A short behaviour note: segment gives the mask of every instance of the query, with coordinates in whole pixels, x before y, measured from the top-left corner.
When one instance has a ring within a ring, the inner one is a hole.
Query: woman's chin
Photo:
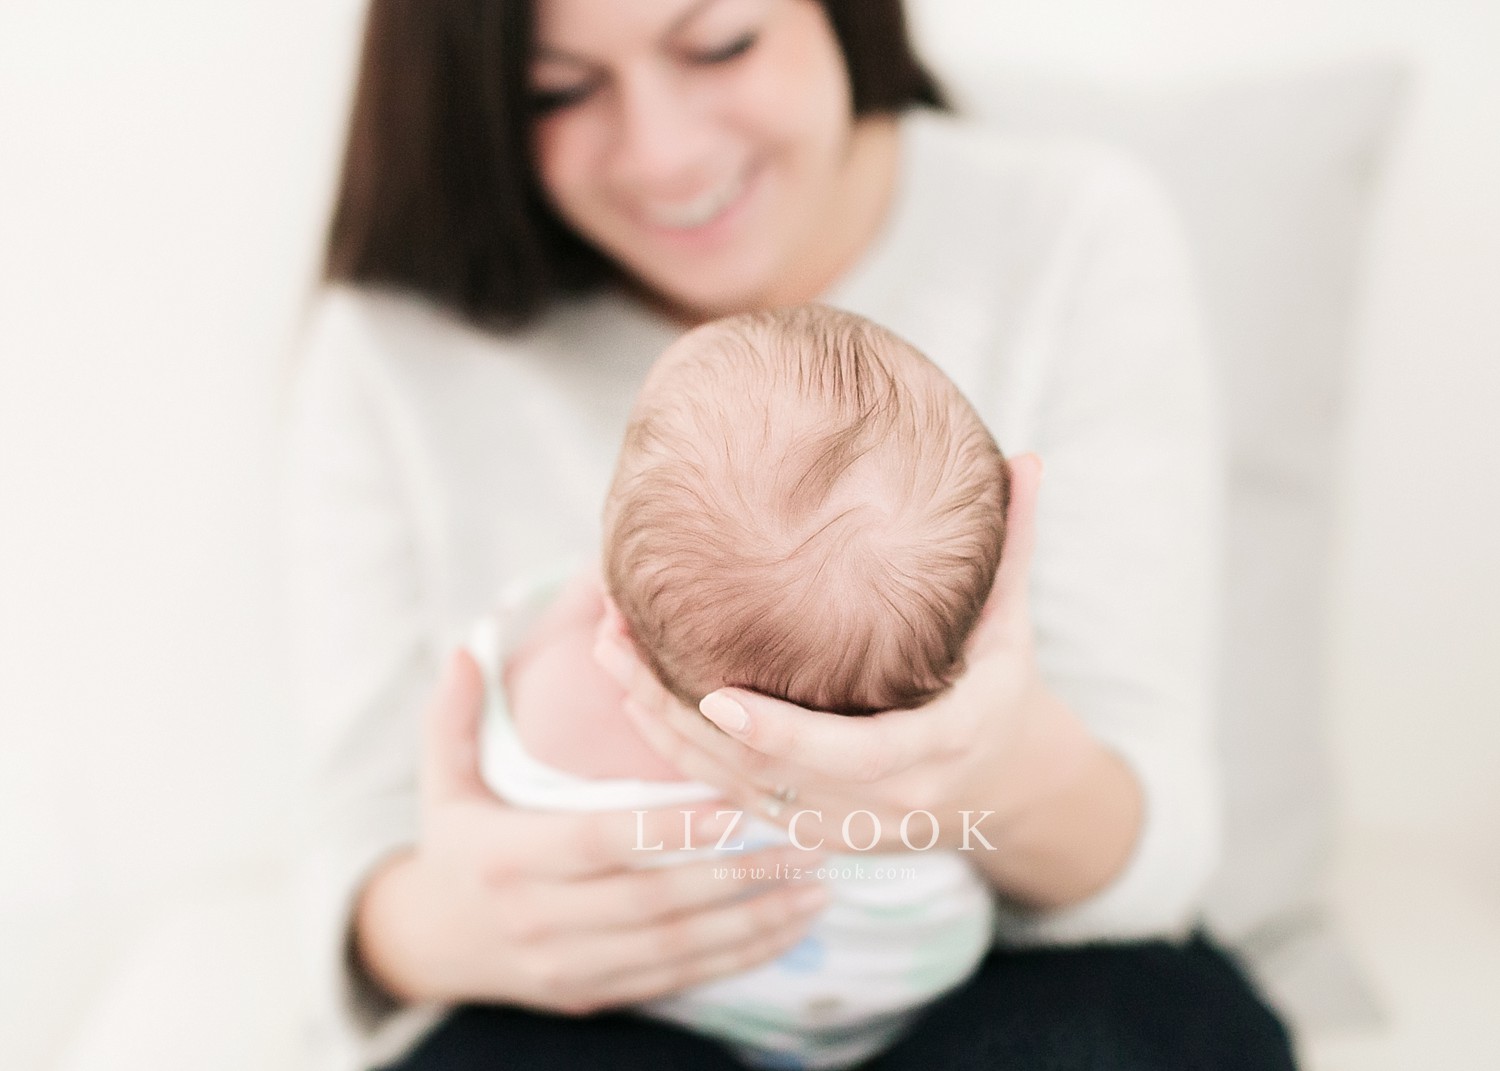
[[[647,276],[638,276],[641,285],[661,303],[670,307],[688,319],[703,320],[738,313],[776,303],[768,300],[773,290],[766,278],[737,272],[716,276],[703,273]]]

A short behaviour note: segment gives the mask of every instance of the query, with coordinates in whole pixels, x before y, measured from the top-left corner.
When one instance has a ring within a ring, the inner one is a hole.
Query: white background
[[[347,97],[358,13],[354,0],[5,0],[0,6],[0,1031],[21,1067],[37,1065],[102,982],[112,957],[146,921],[202,886],[229,883],[274,863],[295,828],[296,804],[276,621],[273,475],[277,409],[315,264]],[[1372,54],[1410,57],[1418,73],[1380,205],[1365,281],[1338,542],[1331,695],[1343,812],[1349,822],[1404,828],[1463,844],[1476,874],[1500,895],[1500,445],[1500,1],[1469,0],[912,0],[920,35],[939,70],[1002,67],[1160,82],[1250,72]]]

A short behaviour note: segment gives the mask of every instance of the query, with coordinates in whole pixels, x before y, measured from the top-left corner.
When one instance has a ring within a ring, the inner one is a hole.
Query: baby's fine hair
[[[963,651],[989,593],[1000,560],[1009,494],[1009,468],[981,419],[950,380],[908,342],[863,317],[812,304],[736,316],[697,328],[655,365],[633,411],[605,513],[605,569],[608,586],[643,656],[666,687],[690,705],[721,685],[747,688],[815,709],[854,714],[919,705],[946,689],[963,669]]]

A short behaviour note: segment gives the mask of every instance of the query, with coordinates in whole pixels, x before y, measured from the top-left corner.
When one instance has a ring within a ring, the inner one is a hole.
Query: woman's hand
[[[355,950],[374,979],[400,1001],[491,1002],[576,1014],[649,999],[770,960],[798,941],[827,896],[819,886],[784,882],[758,883],[722,876],[723,859],[635,870],[637,844],[681,846],[684,822],[681,810],[635,813],[560,814],[523,811],[500,802],[483,784],[478,769],[478,734],[483,691],[479,670],[467,653],[455,653],[428,711],[420,783],[420,843],[387,861],[365,885],[355,916]],[[745,856],[736,866],[808,865],[808,854],[782,848]],[[724,825],[710,804],[695,823],[695,843],[702,843]]]
[[[638,659],[616,616],[602,626],[595,655],[630,693],[627,709],[642,733],[664,757],[688,775],[719,787],[737,805],[786,824],[801,810],[795,834],[799,843],[842,846],[844,821],[856,810],[868,811],[879,820],[879,847],[894,849],[904,843],[979,849],[998,842],[1001,827],[1024,810],[1038,789],[1036,773],[1022,765],[1039,748],[1085,751],[1082,728],[1045,691],[1036,668],[1028,601],[1028,582],[1041,463],[1034,454],[1013,458],[1007,541],[990,597],[967,650],[967,670],[949,691],[923,707],[862,718],[836,718],[741,689],[722,689],[706,696],[698,712],[673,699]],[[848,841],[862,848],[875,833],[868,816],[853,816]]]

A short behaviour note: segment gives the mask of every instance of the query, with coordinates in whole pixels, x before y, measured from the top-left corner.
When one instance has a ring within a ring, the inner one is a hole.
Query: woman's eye
[[[530,94],[531,109],[535,115],[546,115],[581,103],[593,93],[594,87],[589,82],[580,85],[555,89],[533,89]]]
[[[722,47],[709,50],[691,52],[690,57],[694,62],[702,64],[711,64],[724,63],[735,59],[749,51],[757,41],[756,32],[748,32]]]

